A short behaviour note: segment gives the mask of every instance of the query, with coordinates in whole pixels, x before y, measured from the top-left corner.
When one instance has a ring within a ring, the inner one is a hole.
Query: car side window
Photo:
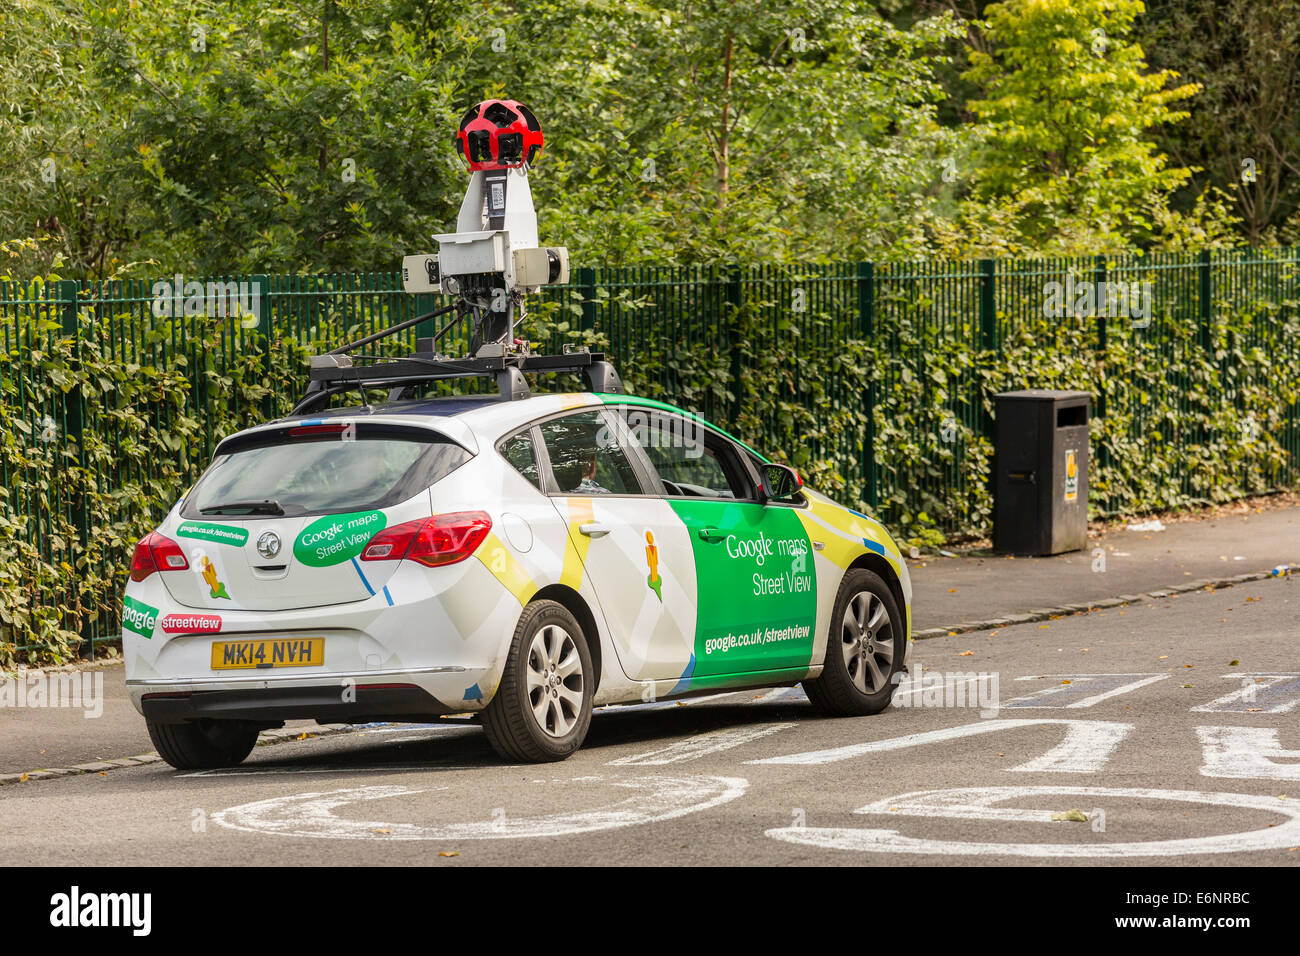
[[[750,482],[729,443],[694,421],[684,417],[628,406],[623,412],[630,432],[643,449],[663,483],[663,494],[676,497],[698,497],[728,499],[748,499],[752,497]]]
[[[634,468],[609,426],[602,410],[588,410],[548,421],[539,426],[556,486],[561,494],[582,496],[603,494],[638,495],[643,493]]]
[[[507,438],[500,444],[499,451],[504,458],[532,484],[540,490],[542,486],[540,475],[531,435],[530,428]]]

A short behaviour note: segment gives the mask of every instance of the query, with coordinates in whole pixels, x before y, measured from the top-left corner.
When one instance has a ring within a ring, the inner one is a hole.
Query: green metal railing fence
[[[602,336],[631,389],[694,409],[776,456],[818,462],[840,498],[906,527],[925,511],[942,531],[986,531],[992,393],[1009,388],[1071,386],[1093,394],[1096,474],[1091,503],[1094,514],[1176,505],[1223,495],[1206,482],[1241,494],[1300,482],[1300,249],[1285,248],[1065,259],[725,267],[673,266],[576,270],[570,285],[545,290],[536,318],[553,346],[576,336]],[[247,282],[255,316],[159,315],[159,285],[146,281],[0,283],[0,406],[7,456],[0,460],[0,530],[36,549],[41,561],[82,573],[70,556],[111,529],[125,541],[146,523],[131,507],[167,464],[187,483],[197,477],[217,439],[214,420],[234,428],[286,413],[306,386],[305,352],[367,334],[440,305],[438,297],[406,295],[397,274],[203,277],[200,284]],[[92,340],[105,359],[130,376],[165,367],[186,369],[190,385],[173,401],[151,403],[149,427],[158,437],[176,433],[178,461],[141,460],[108,401],[87,401],[80,387],[68,389],[57,345]],[[117,636],[111,612],[88,615],[79,629],[91,642]],[[98,560],[100,572],[123,574],[130,543]],[[434,330],[432,321],[381,346],[396,353]],[[1095,295],[1100,282],[1140,291],[1126,303]],[[462,355],[469,331],[458,327],[441,348]],[[98,521],[88,518],[87,487],[98,495]],[[257,400],[230,380],[266,386]],[[38,639],[13,632],[5,640],[22,645]]]

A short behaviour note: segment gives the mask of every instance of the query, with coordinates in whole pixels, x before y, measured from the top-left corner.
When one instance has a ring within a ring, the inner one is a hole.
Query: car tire
[[[232,720],[203,720],[181,723],[162,723],[146,720],[148,732],[159,754],[169,765],[178,770],[216,769],[236,766],[246,758],[256,744],[259,732],[257,726],[248,722]]]
[[[483,715],[483,724],[488,740],[499,755],[510,761],[539,763],[562,760],[577,750],[585,740],[591,721],[594,678],[591,655],[580,625],[569,611],[557,602],[545,600],[526,605],[514,633],[501,683]]]
[[[819,677],[801,682],[808,697],[818,711],[829,716],[861,716],[879,713],[888,707],[903,668],[907,638],[904,621],[891,590],[880,576],[866,569],[854,568],[845,574],[838,592],[831,621],[822,673]]]

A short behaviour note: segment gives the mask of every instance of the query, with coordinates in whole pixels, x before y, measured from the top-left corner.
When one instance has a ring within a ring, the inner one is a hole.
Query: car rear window
[[[253,444],[225,443],[184,503],[184,516],[212,519],[249,517],[249,513],[233,507],[220,514],[204,510],[246,502],[275,501],[287,516],[340,513],[388,507],[413,496],[446,476],[472,457],[469,452],[448,439],[426,432],[358,429],[349,430],[345,439],[340,432],[291,437],[292,431]]]

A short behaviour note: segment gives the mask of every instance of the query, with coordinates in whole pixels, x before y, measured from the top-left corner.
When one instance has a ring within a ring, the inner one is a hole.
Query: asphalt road
[[[899,705],[876,717],[834,720],[817,718],[798,690],[745,692],[696,702],[605,709],[597,714],[585,749],[561,765],[509,766],[496,759],[478,727],[448,719],[435,726],[390,725],[257,748],[243,767],[185,775],[158,764],[0,787],[0,857],[7,865],[476,864],[1029,864],[1300,865],[1300,583],[1283,578],[1066,618],[917,643],[921,682]],[[933,675],[951,675],[952,700],[934,691]]]

